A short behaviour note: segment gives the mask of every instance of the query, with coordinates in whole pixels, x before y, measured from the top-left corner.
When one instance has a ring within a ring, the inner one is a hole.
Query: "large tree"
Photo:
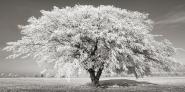
[[[96,7],[89,5],[77,5],[73,7],[68,7],[60,9],[55,6],[53,10],[49,11],[41,10],[42,16],[38,18],[33,17],[29,18],[27,25],[23,26],[19,26],[21,29],[22,39],[15,42],[8,42],[4,50],[11,51],[13,54],[9,56],[10,58],[21,57],[26,57],[30,56],[34,58],[46,71],[54,70],[56,75],[62,73],[59,71],[66,71],[65,68],[70,68],[71,71],[66,73],[70,73],[78,68],[86,70],[90,75],[91,80],[94,85],[99,85],[99,79],[101,75],[103,70],[106,72],[116,72],[114,73],[128,72],[132,73],[137,77],[141,77],[146,74],[150,72],[151,68],[156,68],[164,70],[171,70],[171,65],[170,63],[174,61],[173,55],[175,54],[175,49],[171,43],[167,40],[162,41],[158,41],[154,39],[155,35],[150,34],[153,28],[153,22],[148,18],[148,14],[142,13],[135,11],[131,11],[124,9],[117,8],[112,6],[103,6],[103,5]]]

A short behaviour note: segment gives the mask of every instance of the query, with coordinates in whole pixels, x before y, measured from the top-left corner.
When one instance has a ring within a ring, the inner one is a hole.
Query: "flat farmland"
[[[0,78],[0,92],[185,92],[185,77],[148,77],[144,78],[136,79],[132,77],[115,77],[111,78],[101,78],[100,83],[101,86],[98,88],[92,87],[90,83],[90,79],[88,78],[69,78],[71,79],[63,78]]]

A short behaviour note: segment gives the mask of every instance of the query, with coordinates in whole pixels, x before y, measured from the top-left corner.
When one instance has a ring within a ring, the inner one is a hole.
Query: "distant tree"
[[[8,73],[8,77],[12,77],[14,75],[12,73]]]
[[[171,64],[174,60],[173,56],[175,53],[175,49],[171,43],[167,40],[163,41],[158,41],[154,39],[155,35],[150,34],[153,28],[153,22],[148,18],[148,14],[141,13],[136,11],[131,11],[124,9],[117,8],[112,6],[103,6],[103,5],[96,7],[89,5],[77,5],[73,7],[68,7],[60,9],[56,7],[51,11],[47,11],[41,10],[42,16],[38,18],[32,17],[28,20],[29,25],[22,26],[18,26],[22,29],[21,34],[23,35],[21,39],[15,42],[8,42],[4,50],[14,53],[8,57],[13,58],[20,56],[25,57],[31,56],[36,59],[37,63],[42,67],[47,70],[51,70],[52,69],[56,71],[56,75],[62,73],[59,71],[68,71],[67,74],[78,73],[72,70],[79,68],[86,70],[90,75],[91,80],[94,85],[98,86],[100,77],[104,69],[104,72],[118,73],[131,71],[137,77],[141,77],[150,72],[149,69],[154,68],[162,69],[167,71],[171,69]],[[70,67],[66,67],[65,68],[66,64],[72,66]],[[65,69],[71,69],[69,71]]]
[[[41,74],[41,77],[44,77],[44,74]]]
[[[4,77],[5,75],[5,73],[0,73],[0,77]]]

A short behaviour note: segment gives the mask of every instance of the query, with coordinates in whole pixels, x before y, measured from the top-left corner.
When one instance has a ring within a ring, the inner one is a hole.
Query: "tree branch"
[[[98,38],[96,38],[95,45],[95,46],[92,52],[91,51],[91,56],[94,55],[95,55],[95,53],[98,48]]]

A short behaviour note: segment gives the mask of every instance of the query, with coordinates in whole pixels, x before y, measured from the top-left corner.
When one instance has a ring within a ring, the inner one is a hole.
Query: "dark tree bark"
[[[103,70],[102,68],[98,69],[97,74],[94,69],[89,69],[88,71],[90,75],[91,81],[93,85],[93,86],[98,87],[99,85],[99,80]]]
[[[139,77],[135,70],[133,71],[134,73],[135,78],[136,77],[137,80]]]

